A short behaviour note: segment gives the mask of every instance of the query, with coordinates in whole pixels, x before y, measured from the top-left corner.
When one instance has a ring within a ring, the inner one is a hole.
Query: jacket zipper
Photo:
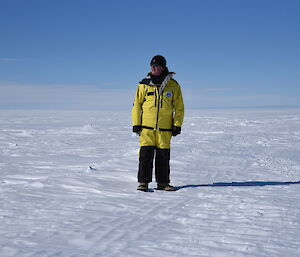
[[[157,112],[156,128],[157,130],[158,128],[158,124],[159,110],[159,100],[160,96],[158,94],[157,88],[155,89],[156,95],[157,98],[158,96],[157,103],[158,103],[157,106],[158,107]]]

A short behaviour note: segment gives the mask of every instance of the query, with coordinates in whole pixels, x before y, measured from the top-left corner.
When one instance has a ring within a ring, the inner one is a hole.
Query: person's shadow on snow
[[[243,182],[218,182],[210,184],[192,184],[181,186],[174,187],[178,190],[186,188],[209,187],[248,187],[271,186],[283,186],[296,184],[300,184],[300,181],[293,182],[291,181],[287,182],[271,181],[247,181]]]

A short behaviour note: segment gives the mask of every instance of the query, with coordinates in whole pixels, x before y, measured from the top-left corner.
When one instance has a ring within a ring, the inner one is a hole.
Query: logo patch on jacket
[[[168,98],[172,97],[172,92],[168,91],[167,93],[166,91],[166,97],[168,97]]]

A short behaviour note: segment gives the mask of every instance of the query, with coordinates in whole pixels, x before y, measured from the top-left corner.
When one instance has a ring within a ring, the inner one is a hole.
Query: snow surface
[[[145,256],[281,256],[300,256],[300,110],[275,110],[199,110],[187,111],[182,134],[173,139],[171,154],[172,184],[181,188],[175,192],[157,191],[146,193],[136,191],[136,177],[138,162],[138,138],[131,135],[130,112],[19,111],[0,111],[0,256],[48,257]],[[153,181],[151,188],[156,186]]]

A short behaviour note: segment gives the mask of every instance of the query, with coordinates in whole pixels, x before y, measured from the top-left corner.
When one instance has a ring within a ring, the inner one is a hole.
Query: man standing
[[[171,137],[180,134],[184,115],[184,105],[181,90],[179,84],[172,78],[175,73],[169,71],[166,65],[166,59],[160,55],[155,55],[150,62],[151,72],[138,85],[132,111],[132,118],[133,132],[140,134],[140,146],[139,161],[138,180],[139,184],[137,190],[148,191],[148,183],[152,182],[153,159],[155,155],[155,174],[158,190],[174,191],[176,189],[170,185],[170,147]]]

